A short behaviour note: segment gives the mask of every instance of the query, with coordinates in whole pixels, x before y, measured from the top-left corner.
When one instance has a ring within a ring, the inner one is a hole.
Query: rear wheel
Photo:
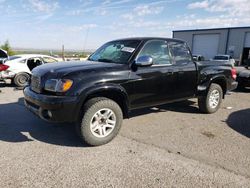
[[[206,96],[200,97],[198,98],[198,102],[199,108],[202,112],[212,114],[210,113],[215,113],[219,108],[221,104],[222,100],[223,92],[221,86],[217,84],[212,83],[210,86],[210,87]]]
[[[26,73],[20,73],[16,75],[14,79],[14,84],[19,87],[24,87],[28,83],[30,79],[30,75]]]
[[[83,141],[89,145],[94,146],[102,145],[107,143],[111,141],[118,133],[121,127],[123,118],[122,110],[118,104],[112,100],[105,98],[92,98],[84,105],[82,117],[80,121],[77,125],[77,131]]]

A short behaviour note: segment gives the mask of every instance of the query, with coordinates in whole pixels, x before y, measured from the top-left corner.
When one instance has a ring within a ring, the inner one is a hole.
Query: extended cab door
[[[153,59],[153,65],[146,67],[137,67],[136,70],[132,71],[131,74],[132,85],[133,89],[130,95],[130,102],[131,108],[137,108],[160,104],[164,103],[175,98],[175,87],[177,79],[177,71],[176,66],[173,66],[172,63],[167,41],[158,39],[156,40],[151,40],[145,43],[145,44],[139,53],[136,59],[142,56],[151,56]]]
[[[178,77],[177,77],[175,94],[177,99],[188,98],[194,96],[197,89],[197,77],[198,79],[196,65],[193,61],[192,58],[191,53],[186,43],[185,43],[181,41],[169,41],[168,43],[169,47],[172,57],[174,66],[175,66],[178,73]]]

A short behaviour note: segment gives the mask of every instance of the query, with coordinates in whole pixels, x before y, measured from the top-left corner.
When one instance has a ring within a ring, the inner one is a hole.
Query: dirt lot
[[[227,97],[218,113],[210,115],[200,114],[198,110],[196,101],[192,100],[134,112],[132,118],[125,121],[119,136],[109,144],[99,147],[85,147],[75,134],[73,125],[48,124],[26,110],[23,104],[23,94],[12,87],[3,87],[0,96],[0,187],[171,187],[250,187],[250,92],[235,92]]]

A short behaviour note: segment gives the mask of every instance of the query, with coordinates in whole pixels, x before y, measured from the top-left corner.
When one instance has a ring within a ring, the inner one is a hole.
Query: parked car
[[[238,85],[238,89],[244,90],[245,88],[250,87],[250,69],[247,67],[235,67],[237,71],[237,77]]]
[[[19,55],[11,56],[6,60],[4,64],[9,66],[9,69],[0,73],[0,78],[5,79],[11,79],[15,85],[22,87],[26,85],[30,78],[31,74],[31,72],[34,68],[43,64],[50,63],[59,62],[54,58],[46,55],[30,54],[27,54],[23,55]]]
[[[196,61],[205,61],[205,60],[204,56],[200,55],[193,55],[193,60]]]
[[[233,65],[231,66],[235,66],[235,62],[236,63],[234,59],[233,60],[232,56],[228,55],[217,55],[211,60],[216,61],[220,61],[224,62],[225,61],[231,64]]]
[[[118,133],[122,123],[123,118],[127,118],[132,110],[147,107],[183,100],[196,97],[201,111],[205,113],[214,113],[218,110],[227,91],[237,88],[236,73],[232,67],[221,64],[211,62],[204,64],[201,62],[193,62],[191,53],[186,43],[180,40],[163,38],[131,38],[112,41],[105,44],[90,56],[86,62],[80,62],[47,64],[38,67],[33,70],[30,85],[24,88],[25,103],[26,107],[41,118],[47,121],[56,122],[75,122],[78,133],[85,143],[95,146],[104,144],[112,140]]]

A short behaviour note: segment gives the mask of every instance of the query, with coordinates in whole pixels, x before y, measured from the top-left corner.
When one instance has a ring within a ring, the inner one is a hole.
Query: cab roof
[[[155,40],[163,40],[172,41],[185,43],[186,42],[180,39],[174,38],[155,37],[132,37],[130,38],[124,38],[113,40],[113,41],[128,40],[138,40],[142,41]]]

